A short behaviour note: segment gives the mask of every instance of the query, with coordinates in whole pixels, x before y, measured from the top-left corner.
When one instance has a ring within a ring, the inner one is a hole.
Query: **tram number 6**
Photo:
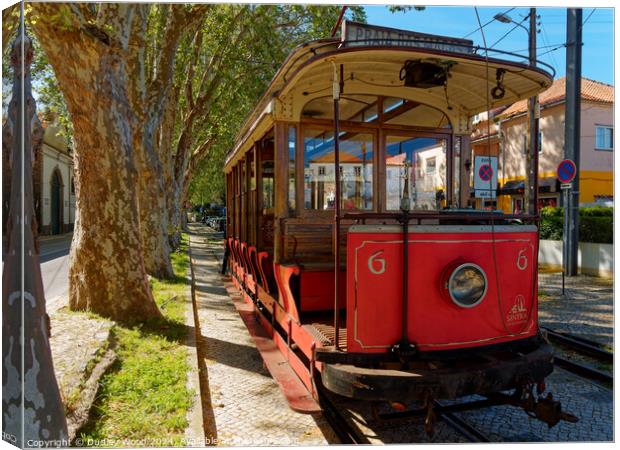
[[[528,266],[528,260],[526,254],[525,256],[526,249],[521,249],[518,255],[517,262],[517,267],[521,270],[525,270]]]
[[[379,250],[379,251],[370,256],[368,260],[368,267],[371,273],[375,275],[379,275],[384,273],[386,269],[386,262],[384,258],[376,258],[383,253],[383,250]],[[381,267],[377,270],[375,267],[375,260]]]

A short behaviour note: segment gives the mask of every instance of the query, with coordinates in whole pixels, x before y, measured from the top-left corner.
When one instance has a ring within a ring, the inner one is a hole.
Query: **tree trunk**
[[[94,105],[88,109],[88,115],[72,113],[75,136],[76,225],[71,249],[70,284],[70,307],[74,310],[88,310],[118,320],[136,319],[142,320],[159,315],[147,281],[140,236],[135,184],[136,174],[132,154],[132,130],[127,124],[131,120],[122,83],[121,63],[112,54],[101,58],[95,93]]]
[[[184,211],[183,199],[181,197],[179,187],[175,179],[172,182],[172,187],[169,192],[167,200],[169,208],[169,241],[172,248],[178,248],[181,243],[181,231],[187,228],[184,226],[185,222],[182,219],[185,214]]]
[[[84,16],[90,13],[89,8],[78,5],[35,3],[30,5],[36,18],[32,25],[54,71],[69,110],[74,128],[74,148],[76,204],[76,221],[70,256],[69,282],[70,306],[71,310],[88,310],[116,320],[143,320],[161,315],[153,299],[146,275],[139,227],[136,185],[137,177],[132,146],[136,118],[130,108],[127,96],[127,70],[123,55],[127,53],[129,29],[132,21],[133,6],[126,4],[100,4],[99,13],[105,20],[105,27],[98,27],[90,23],[82,25],[69,21],[70,25],[58,26],[58,16],[64,13],[69,17],[74,9],[79,8]],[[72,55],[72,62],[67,64],[67,55]]]
[[[138,198],[140,225],[140,232],[144,253],[144,262],[147,273],[158,278],[172,278],[174,274],[170,260],[170,247],[168,241],[168,219],[166,199],[162,169],[160,161],[156,156],[153,148],[154,134],[146,132],[141,147],[136,153],[139,170],[138,185]]]
[[[179,224],[180,222],[180,208],[174,171],[175,158],[172,141],[174,128],[177,117],[179,104],[178,102],[179,90],[174,87],[169,90],[169,97],[160,127],[158,147],[160,158],[162,162],[163,178],[165,189],[165,193],[167,220],[167,236],[170,247],[175,250],[179,248],[181,240]]]

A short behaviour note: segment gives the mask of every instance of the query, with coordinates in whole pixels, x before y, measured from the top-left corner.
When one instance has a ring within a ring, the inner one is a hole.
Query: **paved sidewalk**
[[[613,281],[606,279],[582,275],[577,277],[566,277],[564,295],[562,295],[562,273],[540,273],[539,275],[539,320],[541,325],[559,331],[570,333],[608,345],[613,347]]]
[[[100,378],[116,359],[111,331],[114,322],[104,319],[92,317],[86,314],[70,312],[64,308],[52,312],[48,311],[50,319],[51,332],[50,345],[53,358],[54,370],[64,406],[66,411],[69,439],[75,438],[77,430],[87,422],[91,407],[95,399]]]
[[[214,239],[222,234],[208,233],[206,226],[190,224],[191,253],[196,283],[196,297],[198,320],[196,325],[200,333],[198,345],[204,422],[207,442],[225,446],[324,445],[338,441],[322,416],[301,414],[290,409],[277,384],[266,369],[252,339],[226,291],[219,271],[223,248],[221,239]]]

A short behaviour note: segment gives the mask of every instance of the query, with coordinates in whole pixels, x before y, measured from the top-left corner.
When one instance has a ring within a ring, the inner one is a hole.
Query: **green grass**
[[[187,235],[183,234],[181,248],[170,256],[176,277],[171,280],[150,279],[154,297],[164,317],[141,324],[116,324],[113,329],[117,360],[102,379],[91,422],[80,433],[82,446],[130,447],[145,446],[181,446],[187,422],[186,417],[194,395],[186,386],[189,367],[185,342],[187,330],[184,324],[185,303],[189,294],[187,274],[189,265],[187,250]]]

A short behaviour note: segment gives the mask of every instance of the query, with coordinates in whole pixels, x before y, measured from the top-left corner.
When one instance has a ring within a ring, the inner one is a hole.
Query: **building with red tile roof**
[[[609,204],[613,201],[613,118],[614,86],[582,77],[581,96],[580,188],[580,205]],[[523,209],[523,193],[525,174],[525,156],[528,143],[528,121],[527,100],[522,100],[500,111],[492,112],[490,120],[485,117],[475,123],[471,139],[473,156],[480,154],[498,157],[498,200],[477,207],[495,207],[511,213]],[[560,204],[560,191],[556,173],[557,166],[564,157],[564,138],[566,77],[554,81],[551,87],[539,95],[540,110],[539,193],[540,206],[556,206]]]

